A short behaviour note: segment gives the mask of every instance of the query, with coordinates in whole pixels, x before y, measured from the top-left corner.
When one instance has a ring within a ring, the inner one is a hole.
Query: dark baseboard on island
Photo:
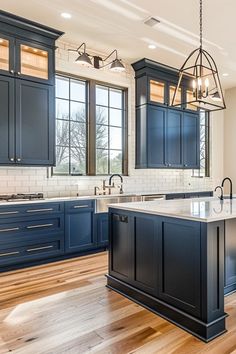
[[[112,276],[106,274],[107,280],[107,287],[115,291],[128,298],[156,314],[190,333],[200,339],[206,343],[227,332],[225,328],[225,319],[228,315],[226,313],[218,319],[213,321],[209,323],[205,323],[198,319],[186,313],[181,311],[166,303],[148,294],[143,292]]]

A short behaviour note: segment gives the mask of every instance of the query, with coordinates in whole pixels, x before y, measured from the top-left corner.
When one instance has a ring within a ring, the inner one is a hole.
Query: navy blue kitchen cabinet
[[[153,105],[149,105],[148,108],[147,131],[147,166],[155,168],[164,166],[166,162],[165,155],[165,140],[166,134],[165,136],[166,120],[167,111],[165,108],[159,107]],[[142,134],[142,132],[139,133]]]
[[[155,168],[196,169],[200,168],[200,147],[199,130],[200,126],[199,113],[194,106],[184,104],[185,99],[191,92],[190,81],[186,78],[183,82],[183,87],[180,87],[176,97],[177,107],[171,107],[173,95],[178,81],[178,70],[148,59],[143,59],[133,64],[132,64],[135,71],[136,93],[136,159],[135,167],[140,169],[145,168]]]
[[[13,164],[15,161],[14,157],[15,155],[15,146],[14,111],[15,110],[14,105],[14,79],[9,77],[1,76],[0,77],[0,127],[0,163],[5,164]]]
[[[41,260],[45,260],[59,256],[64,255],[64,203],[31,203],[33,204],[15,205],[1,205],[0,210],[0,267],[1,271],[7,266],[17,265],[26,266],[29,262],[33,262]]]
[[[224,221],[208,223],[202,223],[197,221],[187,220],[119,209],[119,207],[109,209],[110,233],[109,272],[107,276],[107,287],[152,310],[156,314],[163,316],[201,338],[207,341],[213,339],[224,331],[225,321],[223,285],[224,239]],[[218,324],[223,321],[222,326]],[[216,327],[215,322],[219,321]]]
[[[65,253],[73,253],[83,251],[87,251],[97,247],[97,242],[94,221],[94,216],[95,202],[92,200],[85,200],[81,201],[74,201],[65,203]]]
[[[55,164],[55,115],[54,111],[55,99],[54,89],[55,83],[55,41],[64,33],[5,12],[0,10],[0,55],[1,67],[0,86],[1,106],[0,121],[1,125],[0,142],[0,165],[26,165],[51,166]]]
[[[177,110],[169,109],[167,114],[166,133],[166,163],[167,167],[176,168],[181,168],[183,164],[182,161],[182,118],[183,116],[181,111]]]
[[[158,252],[158,243],[159,235],[157,219],[154,217],[146,216],[140,213],[135,215],[130,213],[117,211],[111,214],[111,224],[110,245],[111,249],[110,254],[110,269],[109,273],[121,280],[124,280],[133,286],[152,295],[157,295],[158,273],[158,267],[159,261],[156,255]]]
[[[199,142],[198,144],[200,137],[199,138],[200,131],[199,114],[195,113],[184,112],[183,117],[183,132],[182,136],[183,142],[183,160],[184,168],[195,168],[195,169],[199,168],[200,162],[200,150],[199,152],[200,147]]]
[[[19,80],[15,80],[16,104],[16,163],[24,165],[53,165],[55,161],[54,147],[55,141],[54,137],[55,133],[54,114],[54,88],[53,86],[17,79]]]
[[[211,191],[208,191],[204,192],[198,192],[180,193],[175,193],[167,194],[166,196],[166,200],[178,199],[191,198],[198,198],[211,197],[213,196],[213,192]]]
[[[104,246],[104,247],[108,246],[109,239],[108,226],[108,213],[98,213],[97,215],[96,213],[97,225],[96,223],[97,231],[97,240],[98,246]]]

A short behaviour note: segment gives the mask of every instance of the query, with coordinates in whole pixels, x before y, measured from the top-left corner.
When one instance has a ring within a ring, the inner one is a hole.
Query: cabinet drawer
[[[213,192],[211,191],[207,191],[209,192],[199,192],[199,197],[209,197],[213,196]]]
[[[64,211],[64,203],[36,203],[38,204],[31,203],[33,204],[17,205],[7,205],[5,204],[0,206],[0,219],[7,218],[19,217],[23,216],[30,217],[37,215],[49,215],[55,213],[63,213]]]
[[[59,255],[64,253],[64,242],[63,238],[59,238],[61,239],[56,239],[49,241],[44,240],[40,240],[28,243],[24,245],[19,245],[21,246],[15,244],[10,246],[0,247],[0,265],[2,266],[7,265],[18,264],[26,262],[45,258],[49,258],[54,256]]]
[[[95,203],[95,201],[93,200],[78,200],[80,201],[66,202],[65,205],[65,211],[66,213],[77,212],[82,211],[88,209],[94,209]]]
[[[186,193],[184,196],[184,198],[188,199],[189,198],[198,198],[199,197],[199,193]]]
[[[14,219],[14,222],[9,222],[9,220],[5,220],[0,222],[0,244],[8,242],[21,242],[26,239],[38,237],[36,236],[51,232],[52,234],[64,231],[64,216],[57,216],[45,219],[46,218],[42,216],[34,219],[30,218],[30,220],[24,219],[22,222],[22,219]]]
[[[174,193],[172,194],[167,194],[166,196],[166,200],[177,199],[182,199],[186,196],[182,193],[176,193],[176,194]]]

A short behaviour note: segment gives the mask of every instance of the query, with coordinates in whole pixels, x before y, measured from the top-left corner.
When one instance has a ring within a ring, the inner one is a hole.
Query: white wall
[[[129,92],[128,103],[128,116],[129,136],[128,140],[129,156],[129,176],[124,178],[124,188],[125,192],[142,191],[158,192],[163,190],[172,191],[184,189],[191,190],[210,190],[222,179],[223,173],[223,112],[215,113],[211,119],[211,178],[191,178],[191,171],[177,170],[135,170],[134,166],[135,162],[135,103],[134,74],[130,66],[127,67],[127,72],[120,74],[111,73],[107,69],[101,70],[90,68],[82,68],[74,63],[75,57],[73,53],[68,53],[67,48],[77,47],[61,41],[57,43],[58,47],[56,55],[56,69],[59,71],[110,83],[122,86],[127,87]],[[79,177],[69,177],[55,176],[51,178],[47,178],[47,168],[8,168],[0,167],[0,193],[38,192],[42,191],[47,197],[59,196],[76,195],[78,188],[81,195],[85,195],[93,193],[95,185],[100,186],[102,182],[102,177],[89,177],[85,176]]]
[[[236,88],[233,88],[226,90],[225,95],[226,105],[227,107],[225,113],[224,136],[224,175],[231,177],[234,183],[233,186],[234,192],[236,192],[236,135]]]

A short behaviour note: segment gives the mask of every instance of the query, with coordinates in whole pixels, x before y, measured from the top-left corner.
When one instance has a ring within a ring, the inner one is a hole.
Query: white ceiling
[[[199,22],[199,0],[69,0],[0,0],[0,9],[13,13],[61,30],[65,32],[64,40],[80,45],[84,40],[90,49],[107,54],[116,47],[120,57],[125,61],[131,63],[144,57],[150,58],[177,68],[181,66],[185,58],[198,44]],[[235,26],[236,0],[203,0],[204,6],[203,30],[204,46],[213,56],[218,66],[224,88],[236,86],[236,43]],[[152,29],[143,23],[151,15],[161,20],[161,24]],[[69,20],[64,19],[60,16],[61,12],[69,12],[73,17]],[[156,44],[157,48],[152,50],[147,47],[149,43]],[[229,77],[222,77],[222,73],[228,73]]]

